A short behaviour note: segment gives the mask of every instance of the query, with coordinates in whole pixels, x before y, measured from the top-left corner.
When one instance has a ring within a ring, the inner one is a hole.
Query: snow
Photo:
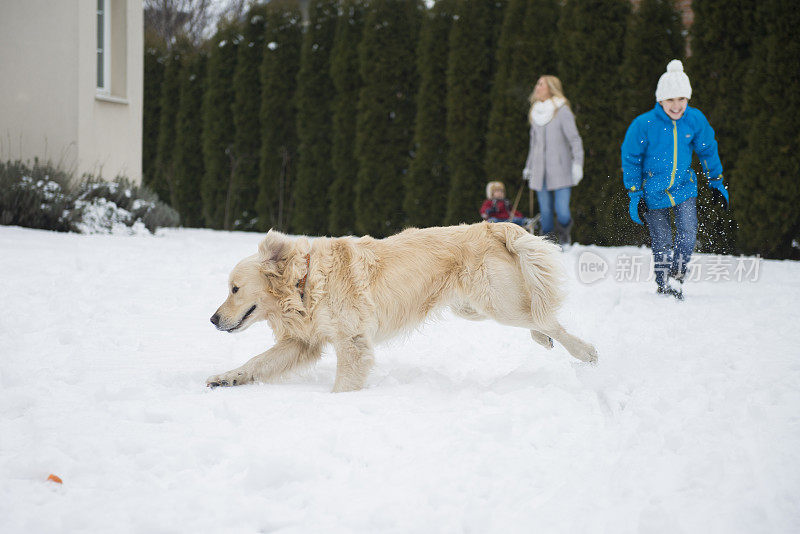
[[[748,261],[750,278],[688,281],[685,302],[656,296],[646,274],[628,277],[623,268],[649,256],[647,249],[574,246],[564,254],[571,292],[561,316],[569,331],[595,344],[601,357],[598,366],[580,364],[558,346],[550,352],[533,343],[526,331],[489,322],[471,323],[446,314],[404,338],[380,347],[365,391],[331,395],[336,359],[329,350],[315,368],[281,383],[209,390],[203,385],[207,376],[234,368],[273,343],[268,325],[259,324],[236,336],[215,331],[208,319],[225,296],[228,269],[256,250],[259,234],[177,229],[133,236],[64,234],[0,226],[0,466],[0,514],[3,533],[52,532],[504,532],[716,532],[720,533],[797,532],[800,528],[800,331],[797,327],[800,263],[749,258],[699,257],[699,266]],[[608,267],[588,284],[578,280],[586,261]],[[63,478],[63,486],[46,481],[50,472]]]
[[[76,225],[77,230],[85,234],[113,234],[122,235],[145,234],[149,232],[142,221],[138,219],[130,224],[134,217],[131,212],[120,207],[114,202],[102,197],[94,197],[90,201],[80,200],[75,201],[75,208],[82,212],[81,220]],[[137,198],[132,205],[135,211],[147,202]]]
[[[48,179],[46,180],[38,180],[34,183],[34,178],[27,176],[22,176],[18,186],[20,189],[40,192],[45,200],[52,201],[58,201],[62,199],[64,195],[60,183]]]

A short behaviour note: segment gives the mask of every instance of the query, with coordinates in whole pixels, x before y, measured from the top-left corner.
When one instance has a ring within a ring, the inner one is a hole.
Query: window
[[[128,31],[127,24],[128,0],[96,0],[96,87],[95,98],[101,101],[127,104],[127,74],[128,48],[127,39]],[[141,0],[136,0],[137,4],[141,7]],[[90,5],[95,5],[93,1]]]
[[[111,86],[110,73],[111,53],[110,46],[111,42],[109,36],[111,23],[110,10],[109,8],[110,0],[97,0],[97,86],[98,92],[109,95]]]

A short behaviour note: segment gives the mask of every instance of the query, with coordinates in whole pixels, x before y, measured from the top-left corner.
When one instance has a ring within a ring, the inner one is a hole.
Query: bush
[[[0,161],[0,225],[16,225],[35,228],[42,228],[59,231],[69,231],[74,228],[70,210],[72,203],[68,190],[70,179],[66,173],[36,163],[30,168],[18,161],[4,163]]]
[[[32,167],[18,161],[0,164],[0,224],[21,226],[65,232],[70,231],[85,233],[137,233],[144,229],[154,232],[160,227],[173,227],[178,225],[179,219],[177,212],[160,201],[155,193],[146,187],[134,185],[127,178],[119,177],[110,183],[94,176],[85,176],[76,181],[67,173],[48,165],[42,165],[36,160]]]

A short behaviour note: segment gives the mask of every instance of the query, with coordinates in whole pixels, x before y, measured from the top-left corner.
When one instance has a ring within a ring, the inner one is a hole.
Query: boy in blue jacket
[[[670,294],[682,300],[682,285],[696,240],[697,226],[696,198],[698,193],[697,177],[691,167],[693,151],[697,153],[715,200],[728,209],[729,195],[723,183],[722,168],[713,129],[701,111],[687,105],[691,95],[691,85],[680,60],[672,60],[659,80],[656,91],[657,103],[653,109],[635,118],[628,129],[621,150],[624,185],[629,195],[629,215],[634,222],[641,225],[640,212],[644,216],[650,233],[658,294]],[[674,211],[676,234],[674,244],[670,220],[670,210]]]

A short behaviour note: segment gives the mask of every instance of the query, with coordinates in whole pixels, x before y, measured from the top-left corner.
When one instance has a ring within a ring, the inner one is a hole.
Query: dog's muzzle
[[[254,303],[242,317],[237,323],[237,324],[230,328],[225,328],[224,326],[220,326],[220,317],[218,313],[216,313],[209,319],[212,323],[218,330],[222,330],[231,333],[235,331],[240,328],[243,323],[255,310],[257,306]]]

